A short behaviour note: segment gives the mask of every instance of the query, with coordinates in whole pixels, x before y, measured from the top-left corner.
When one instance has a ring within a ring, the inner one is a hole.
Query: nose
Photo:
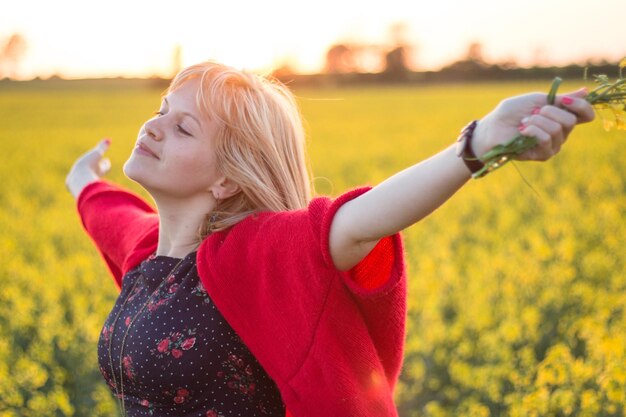
[[[158,119],[154,118],[149,120],[144,124],[144,128],[147,135],[156,141],[160,141],[162,139],[162,135],[161,130],[158,124]]]

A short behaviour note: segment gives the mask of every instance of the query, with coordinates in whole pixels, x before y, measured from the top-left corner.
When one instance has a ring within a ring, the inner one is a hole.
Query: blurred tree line
[[[286,65],[276,70],[273,74],[278,79],[291,85],[328,86],[392,83],[466,82],[472,81],[541,80],[551,79],[557,76],[565,78],[579,79],[583,77],[586,68],[592,68],[594,73],[613,75],[616,71],[617,63],[605,61],[559,66],[540,64],[544,59],[540,56],[536,57],[537,64],[531,67],[523,67],[513,60],[494,63],[485,60],[483,44],[479,42],[469,42],[466,53],[457,60],[436,71],[415,71],[415,64],[411,62],[411,57],[415,55],[416,46],[408,41],[406,24],[397,23],[390,28],[391,42],[379,44],[352,42],[339,42],[330,46],[326,53],[324,70],[318,74],[299,74]]]
[[[482,47],[481,43],[471,43],[468,47],[467,55],[436,71],[415,71],[407,64],[410,48],[405,45],[397,45],[388,49],[378,46],[339,43],[330,47],[327,53],[324,72],[316,74],[298,74],[286,66],[276,70],[272,75],[288,85],[309,86],[332,86],[374,84],[432,83],[449,82],[529,80],[548,80],[557,76],[567,79],[582,79],[587,68],[594,74],[617,75],[617,63],[605,61],[560,66],[546,65],[537,65],[530,67],[522,67],[511,61],[496,63],[490,63],[484,60],[481,53]],[[363,71],[358,62],[363,61],[371,61],[377,53],[380,71]]]

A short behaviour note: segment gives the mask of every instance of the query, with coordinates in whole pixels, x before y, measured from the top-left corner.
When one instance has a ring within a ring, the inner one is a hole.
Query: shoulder
[[[323,263],[330,267],[333,265],[328,246],[329,232],[333,217],[342,205],[368,191],[368,186],[349,191],[336,198],[321,196],[312,199],[306,208],[279,212],[259,212],[249,216],[228,230],[213,234],[203,242],[201,249],[223,256],[232,252],[237,254],[246,253],[253,254],[275,252],[282,255],[292,253],[302,255],[308,251],[312,251],[318,254]]]
[[[288,232],[290,228],[292,232],[294,227],[304,229],[308,229],[316,234],[328,234],[333,217],[342,205],[366,192],[370,189],[365,187],[353,190],[334,198],[326,196],[320,196],[315,198],[310,201],[307,207],[301,209],[278,212],[260,212],[253,215],[249,216],[241,222],[233,227],[227,234],[234,231],[241,233],[246,233],[264,229],[263,232],[271,234],[270,236]],[[291,233],[288,233],[290,238],[296,237]]]

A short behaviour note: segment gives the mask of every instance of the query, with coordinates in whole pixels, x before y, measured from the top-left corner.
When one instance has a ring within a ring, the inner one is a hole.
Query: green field
[[[404,232],[410,276],[410,311],[405,365],[396,400],[402,416],[622,416],[626,408],[626,132],[604,132],[601,122],[579,127],[558,156],[548,163],[516,163],[469,184],[438,212]],[[78,220],[74,203],[64,186],[64,177],[75,158],[103,137],[112,138],[110,179],[138,191],[122,174],[121,167],[133,145],[139,126],[159,106],[160,89],[120,82],[104,85],[81,83],[0,84],[0,405],[0,417],[85,416],[114,416],[118,409],[97,369],[96,344],[102,324],[116,296],[116,288]],[[469,120],[482,116],[506,96],[534,90],[547,91],[550,81],[540,84],[451,85],[296,91],[306,120],[315,186],[319,193],[335,195],[353,186],[375,183],[447,146]]]

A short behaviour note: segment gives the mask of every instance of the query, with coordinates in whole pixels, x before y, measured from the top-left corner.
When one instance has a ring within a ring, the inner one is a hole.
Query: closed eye
[[[191,136],[191,133],[186,130],[179,124],[177,124],[176,127],[178,131],[184,135],[189,136]]]

